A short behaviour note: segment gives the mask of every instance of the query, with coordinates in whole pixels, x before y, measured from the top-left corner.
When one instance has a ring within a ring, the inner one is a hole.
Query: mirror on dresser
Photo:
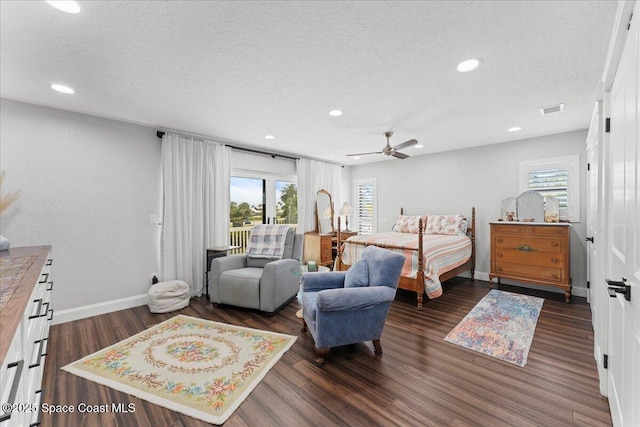
[[[315,211],[316,223],[316,231],[321,234],[334,234],[334,212],[331,194],[325,190],[318,190],[316,197]]]
[[[544,197],[537,191],[527,191],[520,194],[517,198],[517,217],[520,221],[529,222],[544,222]]]
[[[315,230],[306,232],[304,236],[303,263],[307,264],[310,261],[314,261],[317,265],[324,266],[330,266],[333,260],[332,253],[333,240],[335,236],[335,230],[333,225],[334,215],[333,203],[331,195],[327,190],[319,190],[316,195],[315,208]]]

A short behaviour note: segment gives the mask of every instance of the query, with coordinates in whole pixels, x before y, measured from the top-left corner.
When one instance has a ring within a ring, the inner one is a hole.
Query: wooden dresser
[[[51,299],[53,284],[51,273],[52,260],[50,253],[50,246],[33,247],[15,248],[0,252],[3,293],[3,306],[0,312],[0,356],[2,363],[0,370],[0,384],[2,384],[0,400],[4,405],[0,415],[0,426],[40,425],[41,386],[46,358],[49,328],[53,314]],[[11,408],[4,408],[7,402]]]
[[[305,264],[310,260],[315,260],[318,265],[331,266],[335,258],[337,251],[337,234],[322,234],[315,232],[307,232],[304,236],[304,244],[303,261]],[[342,243],[349,237],[359,234],[355,231],[350,231],[348,232],[342,231],[340,236]]]
[[[329,266],[333,263],[332,250],[332,244],[333,234],[322,234],[315,232],[308,232],[304,234],[304,240],[303,261],[305,264],[310,260],[314,260],[319,265]]]
[[[516,281],[540,285],[555,286],[564,290],[566,303],[570,303],[571,293],[570,260],[570,223],[554,223],[490,222],[491,262],[489,280],[498,279],[510,279]]]

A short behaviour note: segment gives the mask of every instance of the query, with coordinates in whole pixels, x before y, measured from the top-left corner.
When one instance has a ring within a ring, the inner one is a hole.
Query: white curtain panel
[[[217,246],[228,245],[229,235],[230,148],[215,142],[202,140],[166,133],[162,139],[163,195],[163,219],[161,251],[162,263],[162,280],[182,280],[189,284],[192,296],[200,295],[204,287],[204,280],[206,249]]]
[[[298,228],[302,233],[315,230],[315,199],[317,191],[323,189],[327,191],[331,194],[334,207],[334,212],[342,201],[341,182],[342,184],[342,167],[338,165],[314,160],[304,159],[299,159],[297,162],[298,186]]]

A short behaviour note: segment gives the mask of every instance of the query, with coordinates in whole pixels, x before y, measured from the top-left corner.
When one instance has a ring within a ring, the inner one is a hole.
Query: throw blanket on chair
[[[286,235],[291,227],[288,225],[266,224],[261,224],[253,227],[251,231],[246,251],[246,256],[257,258],[271,258],[278,259],[282,258],[284,252]]]

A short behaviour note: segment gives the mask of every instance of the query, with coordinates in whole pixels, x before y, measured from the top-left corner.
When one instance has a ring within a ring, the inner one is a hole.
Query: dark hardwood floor
[[[296,335],[299,339],[226,422],[226,426],[361,426],[365,425],[440,426],[516,426],[611,425],[608,401],[599,394],[597,373],[594,359],[590,309],[583,298],[575,298],[571,304],[564,304],[562,295],[503,286],[502,289],[543,296],[545,300],[526,366],[521,368],[445,342],[444,338],[489,290],[488,282],[454,278],[444,284],[445,295],[426,304],[422,312],[416,310],[414,294],[401,291],[392,305],[381,342],[385,354],[376,357],[370,342],[333,349],[324,367],[317,368],[310,335],[300,333],[300,324],[295,315],[299,303],[294,301],[273,317],[231,307],[214,307],[203,298],[193,299],[190,306],[178,312],[152,315],[144,306],[58,325],[51,328],[43,391],[43,403],[60,405],[134,403],[135,413],[91,413],[43,414],[42,426],[198,426],[207,424],[62,371],[60,367],[128,337],[179,313],[211,320]]]

